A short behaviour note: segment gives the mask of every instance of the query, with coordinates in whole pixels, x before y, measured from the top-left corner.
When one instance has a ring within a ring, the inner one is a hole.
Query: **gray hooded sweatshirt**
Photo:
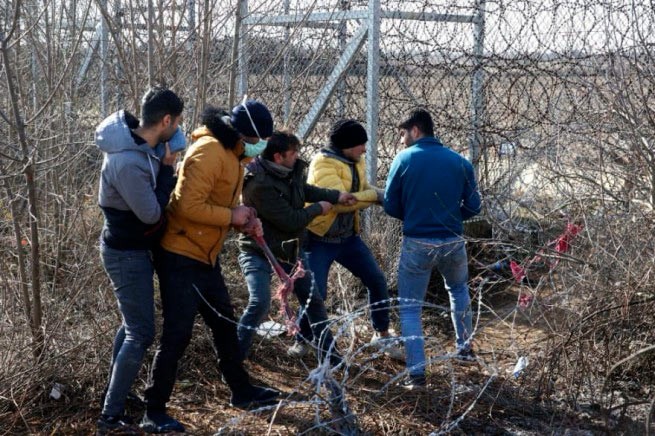
[[[160,165],[160,161],[155,152],[143,139],[131,132],[139,125],[138,119],[124,111],[118,111],[101,122],[95,133],[95,141],[104,156],[101,174],[98,201],[105,217],[102,239],[109,247],[122,250],[135,249],[148,249],[158,242],[164,227],[164,210],[175,183],[173,167]]]

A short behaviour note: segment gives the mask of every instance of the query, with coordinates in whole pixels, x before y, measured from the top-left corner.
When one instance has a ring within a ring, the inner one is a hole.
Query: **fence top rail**
[[[369,10],[354,10],[351,11],[313,12],[309,13],[287,14],[271,16],[272,15],[251,15],[245,18],[243,22],[247,25],[285,26],[289,25],[305,23],[312,23],[326,21],[363,20],[369,17]],[[381,11],[381,19],[396,19],[443,22],[472,23],[476,21],[477,17],[473,15],[455,14],[447,14],[428,12],[386,11]]]

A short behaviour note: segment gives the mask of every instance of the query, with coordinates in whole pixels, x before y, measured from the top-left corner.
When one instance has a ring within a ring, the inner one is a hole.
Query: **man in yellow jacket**
[[[374,204],[381,204],[384,191],[368,184],[365,174],[365,163],[362,157],[366,150],[367,134],[363,126],[355,120],[345,119],[335,123],[331,129],[329,146],[321,150],[311,161],[308,177],[308,183],[319,187],[339,190],[352,193],[358,200],[354,206],[335,205],[327,214],[316,217],[308,227],[309,233],[307,249],[309,268],[313,271],[318,290],[325,301],[327,294],[327,282],[329,270],[335,260],[360,279],[367,288],[372,324],[375,331],[371,342],[381,347],[386,353],[395,358],[402,358],[403,354],[390,340],[389,327],[389,297],[386,280],[370,250],[360,237],[360,222],[359,211]],[[307,319],[301,321],[302,336],[312,338]]]
[[[155,254],[155,266],[159,276],[164,323],[160,344],[155,355],[148,387],[145,392],[146,412],[140,426],[149,433],[184,432],[183,425],[165,412],[175,382],[178,362],[190,341],[197,311],[211,331],[219,368],[232,393],[230,405],[240,408],[263,405],[276,401],[279,391],[252,385],[240,359],[235,318],[229,295],[222,273],[218,256],[230,227],[261,234],[261,224],[252,208],[238,205],[243,181],[243,169],[239,161],[245,156],[245,140],[256,144],[271,135],[273,126],[272,118],[266,106],[251,99],[234,108],[231,119],[225,112],[209,107],[202,115],[203,126],[192,133],[193,143],[186,153],[167,211],[168,224],[161,242],[161,249]]]

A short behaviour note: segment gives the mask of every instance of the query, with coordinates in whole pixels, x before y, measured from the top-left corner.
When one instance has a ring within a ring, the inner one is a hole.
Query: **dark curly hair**
[[[274,156],[276,152],[282,154],[290,150],[299,150],[300,146],[300,141],[294,134],[289,131],[283,130],[277,130],[272,133],[267,142],[267,146],[262,153],[263,158],[270,161],[274,161]]]
[[[226,149],[233,149],[236,147],[241,136],[235,129],[222,120],[226,116],[229,121],[229,113],[222,109],[209,105],[203,111],[201,115],[201,122],[212,134],[216,138],[221,142]]]

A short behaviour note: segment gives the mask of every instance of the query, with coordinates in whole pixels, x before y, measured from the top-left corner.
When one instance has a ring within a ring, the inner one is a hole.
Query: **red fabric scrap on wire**
[[[519,265],[516,261],[512,260],[510,262],[510,267],[512,274],[514,278],[517,283],[521,283],[521,282],[525,277],[526,276],[525,269]]]
[[[519,297],[519,301],[518,303],[521,308],[527,308],[533,300],[533,296],[527,293],[521,293]]]
[[[577,234],[581,232],[583,227],[579,225],[568,223],[564,232],[555,241],[555,250],[559,253],[565,253],[569,251],[570,247],[570,242]]]
[[[296,321],[296,317],[289,305],[288,300],[289,295],[293,292],[295,280],[304,276],[305,272],[301,261],[299,258],[290,276],[286,273],[271,251],[263,237],[254,235],[253,238],[259,247],[261,248],[276,274],[281,282],[276,289],[275,296],[279,301],[280,305],[279,313],[284,319],[285,325],[289,336],[295,335],[300,331]]]
[[[280,303],[280,313],[284,318],[288,336],[296,335],[299,331],[295,314],[291,309],[288,303],[288,297],[293,292],[295,280],[304,277],[305,273],[305,270],[300,259],[298,259],[291,276],[287,275],[282,269],[283,276],[277,276],[280,278],[281,282],[276,289],[275,295]]]
[[[546,244],[547,247],[553,247],[554,251],[560,254],[564,254],[570,250],[572,239],[583,230],[583,226],[571,223],[567,223],[563,233],[561,234],[555,239]],[[545,255],[545,250],[541,249],[534,257],[525,262],[523,267],[513,260],[509,262],[513,277],[517,283],[521,283],[527,274],[526,270],[534,263],[541,261],[543,256]],[[549,263],[549,271],[553,271],[559,262],[560,258],[556,258],[555,260]]]

